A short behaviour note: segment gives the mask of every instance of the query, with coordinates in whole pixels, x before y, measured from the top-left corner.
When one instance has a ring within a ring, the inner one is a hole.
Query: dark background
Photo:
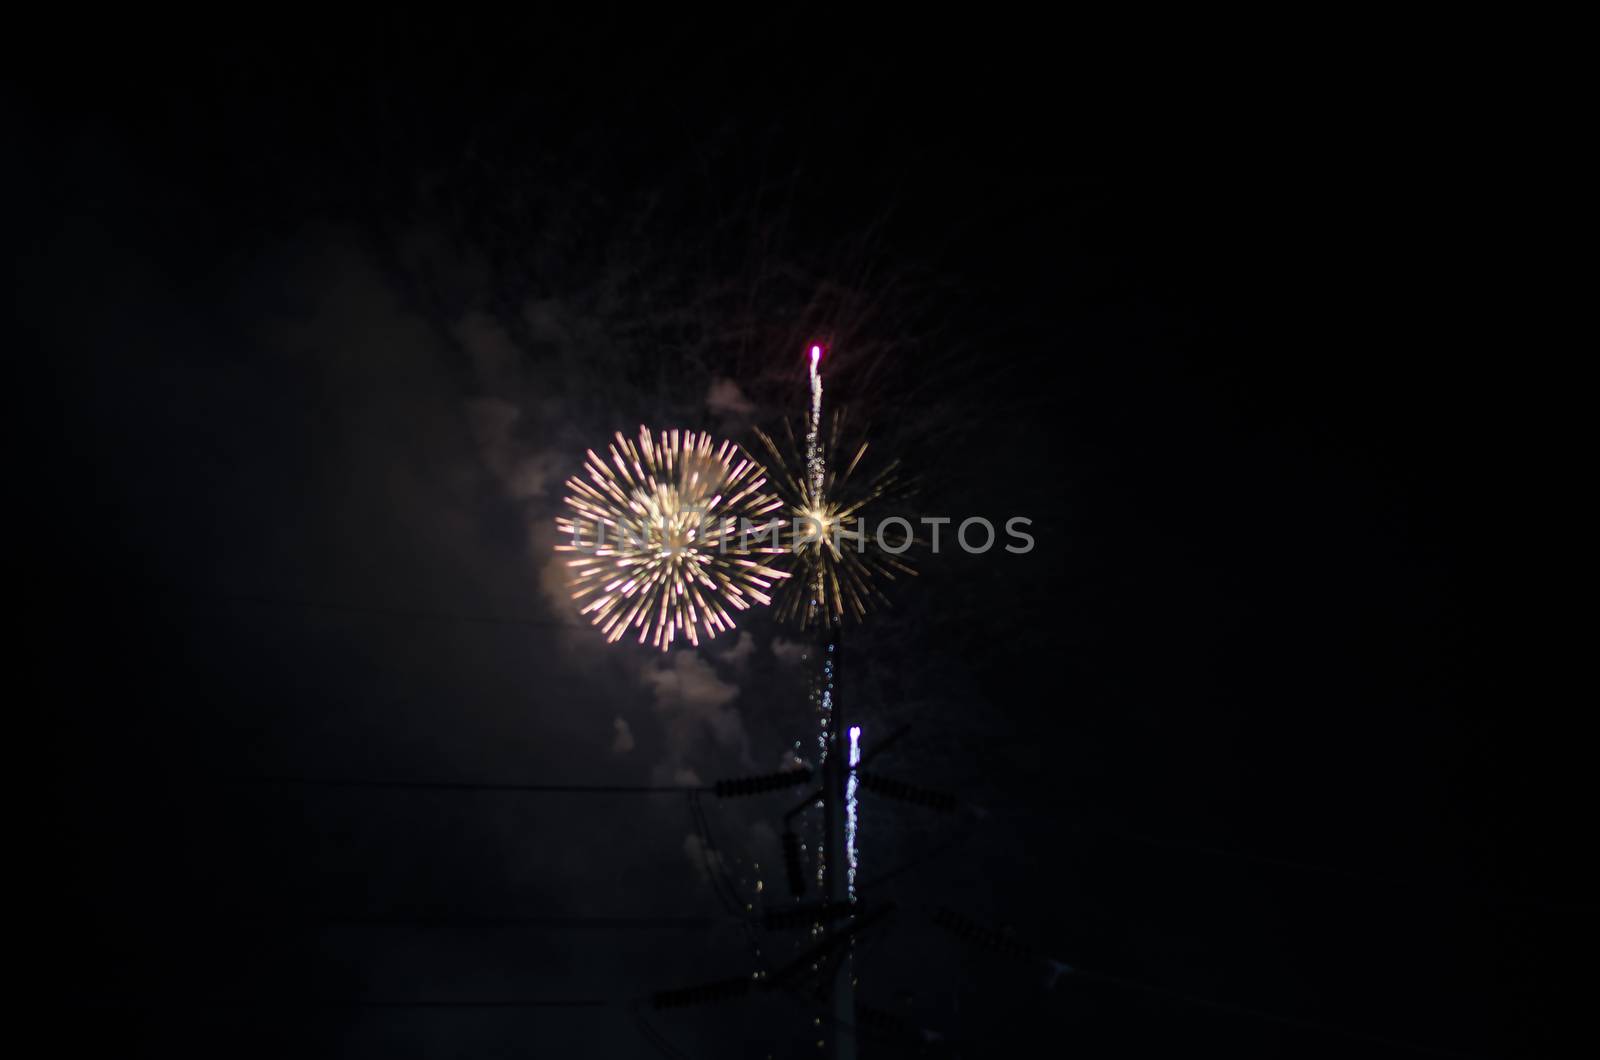
[[[40,773],[25,814],[40,834],[18,858],[47,894],[24,915],[45,943],[26,966],[57,1052],[100,1046],[123,1055],[652,1056],[628,1004],[650,991],[748,973],[752,954],[717,905],[680,799],[351,790],[240,783],[261,777],[642,784],[770,772],[807,732],[801,679],[765,615],[733,646],[657,657],[569,628],[548,571],[559,482],[614,430],[669,423],[736,436],[798,410],[806,344],[827,341],[829,393],[920,480],[920,513],[1032,518],[1033,553],[924,556],[890,611],[848,634],[844,700],[872,737],[912,723],[881,769],[980,806],[953,819],[869,798],[862,813],[863,875],[894,871],[895,918],[860,950],[861,998],[912,1029],[862,1055],[1294,1056],[1557,1055],[1579,1008],[1594,925],[1579,694],[1559,673],[1578,642],[1534,597],[1577,597],[1568,507],[1585,480],[1563,472],[1566,382],[1534,364],[1565,284],[1527,239],[1551,230],[1550,186],[1516,106],[1469,75],[1410,60],[1088,77],[1070,57],[977,38],[934,49],[893,37],[825,48],[782,21],[719,39],[682,28],[637,43],[536,25],[464,32],[415,25],[314,46],[146,44],[81,53],[16,80],[9,191],[16,280],[19,387],[24,586],[19,645],[48,738],[12,747]],[[768,998],[648,1017],[687,1056],[817,1055],[805,1002]],[[772,830],[787,798],[706,805],[744,901],[782,895]],[[1096,977],[1046,979],[1045,965],[963,945],[928,921],[944,905]],[[412,1001],[601,1000],[588,1008],[423,1008]]]

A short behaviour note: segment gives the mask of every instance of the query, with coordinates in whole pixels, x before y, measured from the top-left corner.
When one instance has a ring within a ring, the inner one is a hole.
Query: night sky
[[[1278,71],[1222,80],[1067,77],[1065,55],[884,41],[823,50],[776,21],[713,42],[688,26],[634,43],[536,24],[466,32],[416,25],[318,45],[106,48],[15,83],[8,185],[21,437],[24,619],[11,641],[42,680],[12,710],[43,718],[47,739],[10,749],[41,774],[26,803],[40,838],[12,856],[46,893],[19,916],[46,941],[26,966],[55,1055],[433,1057],[816,1057],[815,1004],[787,993],[657,1012],[636,1003],[655,991],[738,976],[798,950],[729,914],[717,881],[758,911],[787,901],[777,835],[795,793],[703,801],[703,828],[684,796],[344,787],[300,781],[689,786],[784,769],[811,732],[799,635],[759,611],[704,648],[607,645],[564,601],[553,547],[563,481],[617,430],[682,426],[745,442],[803,408],[806,348],[825,343],[828,398],[915,480],[909,515],[1031,519],[1032,553],[922,551],[889,608],[846,630],[840,694],[868,743],[910,724],[876,768],[962,801],[956,813],[863,796],[862,899],[896,908],[857,948],[858,998],[899,1025],[862,1042],[862,1056],[1353,1057],[1560,1055],[1595,976],[1568,970],[1595,942],[1582,695],[1555,674],[1579,643],[1528,595],[1567,584],[1565,499],[1581,488],[1536,431],[1565,416],[1530,403],[1525,372],[1558,287],[1527,296],[1536,194],[1487,168],[1489,109],[1424,77]],[[972,945],[932,923],[939,908],[1003,932],[1030,957]]]

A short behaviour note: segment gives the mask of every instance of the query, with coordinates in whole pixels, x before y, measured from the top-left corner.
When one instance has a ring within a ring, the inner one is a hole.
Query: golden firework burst
[[[773,484],[784,504],[783,551],[791,556],[792,576],[778,588],[775,609],[780,620],[805,628],[839,625],[847,612],[859,622],[873,605],[888,602],[878,583],[916,573],[909,565],[879,547],[862,515],[869,506],[903,491],[896,461],[869,478],[858,474],[869,445],[863,440],[839,472],[840,441],[844,431],[844,416],[835,414],[824,429],[819,347],[812,346],[810,360],[811,399],[803,449],[786,421],[786,446],[781,447],[766,431],[755,431],[776,472]]]
[[[572,597],[611,643],[637,629],[637,639],[666,651],[680,632],[694,645],[734,627],[732,612],[771,602],[769,590],[789,577],[762,558],[784,551],[760,535],[784,503],[766,490],[768,476],[761,464],[727,441],[719,443],[706,433],[662,431],[656,436],[641,425],[637,445],[618,432],[609,448],[609,461],[589,449],[583,475],[568,479],[564,502],[573,514],[557,519],[558,531],[571,542],[556,546],[558,551],[579,554],[568,561]]]

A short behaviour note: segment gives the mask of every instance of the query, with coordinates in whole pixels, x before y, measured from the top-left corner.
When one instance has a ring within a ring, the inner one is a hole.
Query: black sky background
[[[585,448],[642,421],[738,433],[796,409],[806,342],[830,342],[829,388],[920,478],[919,512],[1033,519],[1034,553],[925,556],[891,611],[848,638],[845,692],[870,736],[912,723],[882,770],[982,806],[981,819],[868,802],[861,836],[866,877],[895,868],[896,919],[860,952],[861,996],[917,1032],[863,1055],[1409,1056],[1405,1042],[1480,1056],[1561,1055],[1591,977],[1569,973],[1594,938],[1579,697],[1557,673],[1576,645],[1531,598],[1568,583],[1561,504],[1572,491],[1538,393],[1559,388],[1528,359],[1561,288],[1530,281],[1536,192],[1485,163],[1514,118],[1448,77],[1272,72],[1214,100],[1178,84],[1062,77],[1048,60],[973,45],[958,56],[865,47],[816,56],[776,22],[711,45],[683,30],[641,48],[541,31],[382,31],[356,44],[124,52],[18,82],[11,189],[19,359],[47,378],[24,394],[21,520],[43,540],[22,562],[36,624],[15,641],[42,678],[27,710],[46,719],[37,849],[47,898],[29,918],[46,941],[28,967],[57,1047],[167,1056],[654,1056],[626,1006],[649,991],[748,972],[746,949],[704,881],[680,799],[335,790],[230,783],[259,776],[641,784],[771,771],[806,732],[800,678],[763,615],[744,642],[660,660],[575,629],[548,588],[554,502]],[[687,1056],[816,1055],[806,1007],[773,999],[650,1017]],[[774,799],[706,807],[741,884],[777,893]],[[963,946],[926,920],[942,904],[1104,979],[1045,980],[1043,968]],[[352,1001],[600,998],[605,1008],[525,1010],[358,1008]],[[485,918],[692,918],[644,925],[484,923]],[[739,402],[707,401],[717,380],[738,385]]]

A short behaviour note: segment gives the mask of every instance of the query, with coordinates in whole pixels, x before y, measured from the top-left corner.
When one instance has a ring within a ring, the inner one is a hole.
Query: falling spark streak
[[[761,558],[784,552],[758,533],[782,507],[782,501],[768,492],[766,469],[728,442],[716,443],[709,434],[671,430],[654,435],[641,426],[637,445],[618,432],[605,458],[589,449],[583,475],[568,479],[564,503],[574,514],[557,518],[558,531],[572,542],[555,546],[557,551],[582,554],[568,562],[572,598],[611,643],[636,630],[638,641],[666,651],[681,632],[694,646],[734,627],[733,612],[772,602],[771,590],[790,576]]]
[[[832,416],[825,429],[819,345],[809,348],[810,403],[805,425],[803,452],[796,454],[791,432],[788,457],[772,437],[758,428],[757,435],[775,472],[772,486],[782,498],[789,520],[783,531],[785,551],[792,554],[796,575],[777,588],[776,617],[804,629],[839,625],[847,613],[859,622],[873,605],[887,602],[877,583],[894,580],[897,574],[914,575],[915,571],[903,561],[879,549],[861,515],[868,506],[894,492],[900,486],[897,461],[863,484],[855,475],[869,447],[863,442],[847,462],[834,460],[842,431],[842,417]],[[843,474],[828,470],[843,463]]]
[[[849,754],[848,761],[850,769],[846,784],[846,832],[847,886],[849,901],[854,902],[856,897],[855,888],[858,869],[858,860],[856,843],[858,827],[858,804],[857,799],[858,779],[856,773],[861,757],[860,737],[862,732],[860,726],[851,726],[848,731],[849,739]]]

